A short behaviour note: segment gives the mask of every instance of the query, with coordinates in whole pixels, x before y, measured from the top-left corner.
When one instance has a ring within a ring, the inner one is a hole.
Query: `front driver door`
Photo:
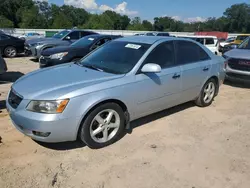
[[[137,88],[136,92],[138,97],[135,99],[137,104],[137,113],[140,116],[144,116],[173,106],[177,104],[179,100],[180,96],[181,84],[181,67],[176,65],[175,60],[174,46],[173,42],[165,42],[158,45],[149,55],[144,62],[142,66],[148,63],[154,63],[160,65],[163,70],[159,73],[142,73],[139,71],[136,76],[136,82]]]

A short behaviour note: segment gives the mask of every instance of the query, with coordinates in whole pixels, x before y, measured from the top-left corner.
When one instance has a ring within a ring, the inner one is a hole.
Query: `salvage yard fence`
[[[6,33],[15,36],[20,36],[26,34],[26,33],[35,32],[40,34],[46,36],[46,33],[50,33],[62,31],[62,29],[30,29],[10,28],[12,29],[4,28],[0,29]],[[149,32],[151,31],[141,31],[123,30],[95,30],[85,29],[87,30],[96,32],[102,34],[116,35],[129,36],[142,33]],[[195,33],[193,32],[169,32],[170,35],[177,36],[184,36],[195,35]],[[229,33],[228,36],[229,37],[234,37],[240,34],[233,33]]]

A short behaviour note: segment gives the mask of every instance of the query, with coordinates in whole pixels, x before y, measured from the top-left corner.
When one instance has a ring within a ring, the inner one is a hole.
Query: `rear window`
[[[177,46],[176,44],[177,50],[177,63],[180,64],[187,64],[201,61],[208,60],[210,59],[209,55],[198,45],[192,42],[186,41],[177,41]]]
[[[206,38],[206,43],[204,44],[209,45],[215,44],[214,43],[214,39],[212,38]]]

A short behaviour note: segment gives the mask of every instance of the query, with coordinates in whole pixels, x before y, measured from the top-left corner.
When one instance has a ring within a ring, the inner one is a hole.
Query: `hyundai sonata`
[[[225,76],[224,65],[224,58],[216,56],[205,47],[198,43],[189,39],[136,36],[135,37],[121,38],[104,45],[77,62],[60,65],[55,67],[42,69],[28,74],[14,83],[9,93],[7,101],[7,108],[14,125],[22,133],[36,140],[46,142],[58,142],[80,140],[92,148],[100,148],[115,143],[125,128],[129,128],[129,122],[139,118],[188,101],[194,101],[198,106],[205,107],[210,105],[217,94]]]

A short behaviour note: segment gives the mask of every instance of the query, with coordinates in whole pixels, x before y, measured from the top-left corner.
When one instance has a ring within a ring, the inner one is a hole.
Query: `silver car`
[[[225,67],[226,71],[226,79],[233,81],[238,81],[243,82],[250,83],[250,37],[249,37],[243,41],[239,46],[238,48],[230,50],[223,55],[227,61],[227,63]]]
[[[198,43],[189,39],[135,36],[115,40],[94,51],[79,61],[40,70],[30,73],[16,81],[13,85],[7,99],[7,108],[14,125],[22,133],[36,140],[44,142],[58,142],[80,140],[92,148],[101,148],[113,143],[120,137],[125,128],[129,128],[129,122],[144,116],[193,100],[198,106],[205,107],[210,105],[217,94],[225,76],[224,67],[224,58],[216,56],[205,47]]]

